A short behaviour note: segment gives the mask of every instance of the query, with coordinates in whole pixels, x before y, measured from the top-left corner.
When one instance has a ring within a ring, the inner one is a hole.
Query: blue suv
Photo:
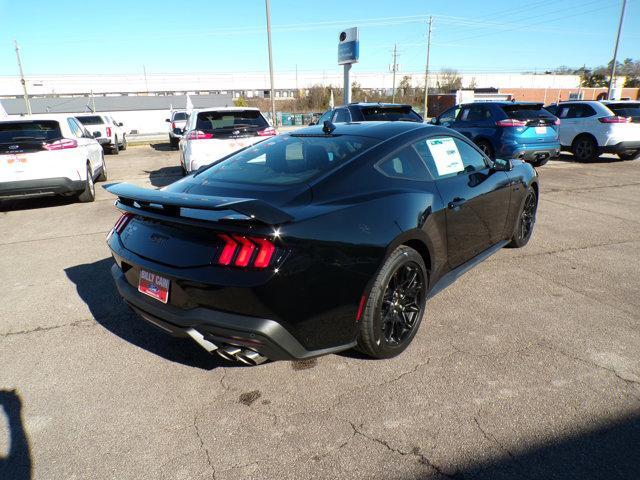
[[[451,108],[432,120],[431,123],[451,128],[468,137],[490,158],[516,158],[524,160],[536,166],[542,166],[551,158],[559,157],[560,151],[558,132],[559,119],[543,108],[543,103],[515,102],[477,102],[468,104],[462,104]]]

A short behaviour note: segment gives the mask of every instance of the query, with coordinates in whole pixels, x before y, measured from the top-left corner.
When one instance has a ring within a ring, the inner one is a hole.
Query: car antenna
[[[326,135],[330,135],[336,128],[336,126],[329,120],[327,120],[323,122],[323,126],[322,130]]]

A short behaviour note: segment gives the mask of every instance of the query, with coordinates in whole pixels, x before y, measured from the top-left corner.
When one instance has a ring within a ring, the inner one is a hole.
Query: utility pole
[[[92,89],[91,92],[91,96],[92,108],[94,114],[96,112],[95,101]]]
[[[148,95],[149,92],[148,83],[146,70],[146,66],[144,64],[143,66],[143,72],[145,84],[145,90]]]
[[[432,18],[430,15],[428,25],[429,25],[428,30],[427,53],[426,59],[425,78],[425,92],[423,110],[423,119],[426,120],[428,115],[428,80],[429,74],[430,52],[431,42],[432,22]]]
[[[397,44],[394,45],[393,56],[393,63],[392,70],[393,76],[392,97],[392,103],[395,103],[396,85],[396,81],[397,59]]]
[[[273,72],[272,49],[271,33],[270,10],[270,0],[265,0],[266,12],[267,29],[268,43],[269,65],[270,75],[270,94],[271,100],[272,120],[273,128],[277,127],[277,123],[275,105],[274,81]]]
[[[15,49],[17,57],[17,61],[19,69],[20,76],[24,94],[24,100],[28,116],[32,114],[30,102],[28,95],[26,83],[24,76],[21,59],[18,44],[16,40],[14,40]]]
[[[622,5],[615,44],[612,63],[609,83],[608,90],[607,99],[611,100],[613,84],[614,82],[616,68],[617,54],[623,21],[626,8],[626,0],[623,0]]]

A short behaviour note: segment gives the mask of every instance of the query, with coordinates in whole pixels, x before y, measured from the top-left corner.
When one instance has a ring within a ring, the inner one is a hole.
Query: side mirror
[[[495,171],[503,171],[507,172],[512,170],[513,166],[511,159],[504,159],[496,158],[493,163],[492,169]]]
[[[436,117],[434,117],[430,119],[429,123],[434,124],[432,125],[437,125],[438,123],[438,118]]]
[[[165,122],[170,123],[171,123],[171,120],[167,118],[166,120],[165,118]]]
[[[124,124],[121,122],[120,122],[116,124],[120,127],[123,127]]]
[[[99,131],[94,131],[93,134],[93,138],[99,138],[101,136],[101,132]]]

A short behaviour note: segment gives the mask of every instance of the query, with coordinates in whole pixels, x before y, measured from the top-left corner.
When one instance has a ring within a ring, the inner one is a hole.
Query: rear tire
[[[495,160],[495,153],[492,146],[491,145],[488,141],[484,140],[477,140],[476,144],[481,151],[488,157],[493,160],[494,158]]]
[[[87,165],[87,178],[85,184],[85,188],[83,192],[78,196],[78,200],[83,203],[92,202],[95,200],[95,184],[93,180],[92,173],[89,165]]]
[[[178,149],[179,139],[173,138],[175,137],[170,137],[170,147],[173,149]]]
[[[573,140],[572,147],[572,152],[577,162],[588,162],[595,161],[599,155],[597,142],[590,136],[582,135]]]
[[[121,149],[123,151],[125,151],[127,148],[127,142],[126,135],[124,135],[123,138]]]
[[[108,178],[107,169],[106,163],[104,159],[104,153],[102,156],[102,170],[98,178],[97,177],[97,181],[101,182],[105,182]]]
[[[117,155],[119,154],[119,150],[118,139],[119,138],[115,137],[113,146],[111,148],[111,154]]]
[[[546,164],[549,160],[549,158],[548,157],[541,160],[533,161],[531,162],[532,166],[536,167],[540,167]]]
[[[623,160],[634,160],[640,157],[640,150],[635,150],[637,151],[630,151],[622,152],[617,154],[620,159]]]
[[[419,253],[411,248],[403,245],[394,250],[386,260],[379,272],[369,295],[361,321],[357,349],[374,358],[389,358],[397,356],[409,346],[418,329],[425,311],[428,275],[423,259]]]
[[[531,186],[527,188],[527,192],[523,206],[520,211],[514,232],[510,242],[507,246],[513,248],[520,248],[526,245],[532,236],[535,225],[537,210],[537,206],[538,202],[535,190]]]

